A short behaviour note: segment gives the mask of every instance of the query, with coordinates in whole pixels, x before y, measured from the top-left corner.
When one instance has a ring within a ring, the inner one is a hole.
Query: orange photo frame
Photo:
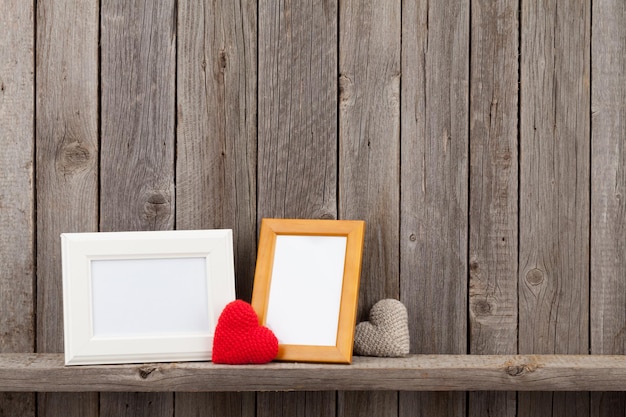
[[[260,324],[273,330],[279,341],[279,350],[276,360],[306,362],[351,363],[355,329],[365,229],[365,221],[356,220],[262,219],[252,299],[252,305],[259,317]]]

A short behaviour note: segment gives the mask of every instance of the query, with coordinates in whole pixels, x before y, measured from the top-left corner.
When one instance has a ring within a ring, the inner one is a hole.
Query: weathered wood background
[[[409,308],[413,352],[490,354],[521,353],[626,354],[626,2],[622,0],[462,0],[456,1],[362,0],[167,0],[140,2],[133,0],[0,0],[0,352],[62,352],[60,232],[216,228],[234,228],[238,297],[250,300],[259,221],[264,217],[365,219],[368,224],[359,309],[361,320],[374,302],[385,297],[400,298]],[[625,416],[626,395],[607,393],[477,393],[315,392],[195,394],[188,393],[0,394],[0,416],[140,416],[342,417],[365,416]]]

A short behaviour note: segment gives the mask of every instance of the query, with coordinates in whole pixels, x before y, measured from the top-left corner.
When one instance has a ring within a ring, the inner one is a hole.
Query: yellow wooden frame
[[[316,346],[280,344],[276,360],[289,361],[343,363],[351,363],[355,328],[365,228],[365,222],[356,220],[316,220],[294,219],[262,219],[252,299],[252,305],[259,317],[260,324],[265,325],[268,306],[277,235],[306,236],[343,236],[347,238],[337,335],[336,346]]]

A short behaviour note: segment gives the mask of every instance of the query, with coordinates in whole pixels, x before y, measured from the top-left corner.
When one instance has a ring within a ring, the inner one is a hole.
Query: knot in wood
[[[219,65],[220,69],[222,72],[226,69],[227,65],[227,54],[225,50],[223,49],[221,49],[219,53]]]
[[[525,369],[526,368],[522,365],[519,365],[515,366],[508,366],[506,369],[506,373],[511,376],[518,376],[524,373]]]
[[[147,221],[166,222],[171,213],[170,200],[167,194],[160,192],[155,192],[148,195],[145,201],[143,209],[144,213],[142,214]]]
[[[492,304],[485,300],[479,300],[474,304],[473,309],[474,312],[476,316],[486,316],[491,315],[492,311]]]
[[[505,365],[504,371],[510,376],[515,377],[520,376],[534,372],[538,368],[538,364],[534,362],[528,362],[516,363],[513,361],[508,361]]]
[[[155,367],[142,367],[138,369],[140,378],[143,379],[147,379],[153,372],[157,370],[157,368]]]
[[[536,268],[535,269],[531,269],[526,275],[526,280],[530,285],[535,286],[536,286],[542,283],[544,279],[544,275],[542,271]]]
[[[148,203],[158,205],[163,204],[167,204],[168,200],[166,196],[162,194],[158,193],[154,194],[152,194],[148,199]]]
[[[77,140],[69,141],[65,140],[60,151],[57,163],[58,170],[65,175],[70,175],[83,170],[90,166],[91,158],[91,154],[90,149]]]
[[[351,101],[353,97],[353,83],[351,79],[345,74],[341,74],[339,77],[338,87],[339,85],[339,101],[343,103],[347,103]]]

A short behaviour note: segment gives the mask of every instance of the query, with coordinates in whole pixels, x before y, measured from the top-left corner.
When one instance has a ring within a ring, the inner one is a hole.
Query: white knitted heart
[[[408,321],[408,315],[406,307],[399,301],[394,299],[383,299],[375,304],[370,311],[369,321],[362,322],[357,325],[355,330],[354,351],[355,355],[367,356],[390,357],[400,357],[409,354],[410,344]]]

